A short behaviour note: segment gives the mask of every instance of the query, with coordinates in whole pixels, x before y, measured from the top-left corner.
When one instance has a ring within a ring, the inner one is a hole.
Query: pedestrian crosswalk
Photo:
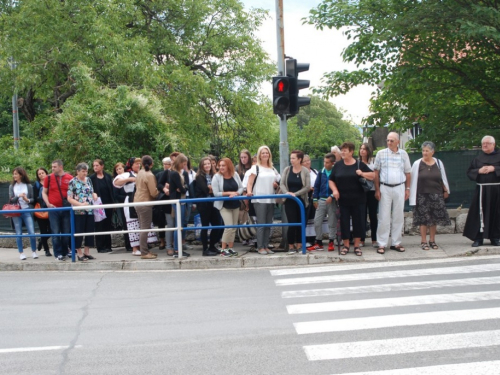
[[[276,286],[281,289],[281,295],[296,332],[302,340],[305,357],[313,364],[321,364],[312,374],[338,375],[342,374],[359,375],[494,374],[500,374],[500,298],[500,256],[470,259],[452,259],[330,266],[281,269],[271,271]]]

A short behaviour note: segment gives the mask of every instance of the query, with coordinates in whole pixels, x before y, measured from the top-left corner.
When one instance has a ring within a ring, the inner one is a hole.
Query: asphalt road
[[[376,375],[451,374],[497,374],[500,363],[500,257],[479,257],[470,259],[457,258],[415,261],[271,269],[140,272],[0,272],[0,374],[180,374],[187,375],[210,374],[371,374]]]

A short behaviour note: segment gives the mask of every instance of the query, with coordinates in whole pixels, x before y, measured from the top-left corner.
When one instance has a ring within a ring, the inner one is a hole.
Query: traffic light
[[[290,113],[290,78],[283,76],[279,76],[277,77],[273,77],[273,112],[278,115]]]
[[[286,62],[286,74],[290,81],[289,97],[290,103],[289,107],[291,116],[296,115],[299,111],[300,107],[305,106],[310,104],[311,99],[308,97],[299,97],[299,90],[306,88],[308,88],[310,84],[310,80],[299,80],[298,76],[300,72],[304,72],[309,70],[309,63],[297,63],[297,59],[287,59]]]

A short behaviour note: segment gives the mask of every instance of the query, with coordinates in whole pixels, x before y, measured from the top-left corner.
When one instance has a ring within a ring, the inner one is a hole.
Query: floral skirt
[[[416,206],[413,212],[413,226],[428,226],[441,225],[441,226],[452,225],[445,205],[443,194],[417,194]]]
[[[135,232],[133,233],[129,233],[130,246],[134,247],[139,247],[140,233]],[[127,229],[130,230],[139,230],[140,228],[139,222],[138,219],[136,219],[132,218],[127,221]],[[147,240],[148,244],[158,242],[157,235],[156,237],[156,232],[148,232],[148,238]],[[151,228],[153,229],[154,228],[153,224],[151,224]]]

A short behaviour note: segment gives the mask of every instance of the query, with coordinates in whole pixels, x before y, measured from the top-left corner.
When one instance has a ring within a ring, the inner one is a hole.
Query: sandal
[[[95,257],[91,256],[93,255],[87,254],[89,255],[84,254],[84,258],[85,257],[89,260],[95,260]]]
[[[340,252],[340,255],[345,255],[349,252],[349,248],[345,246],[343,246]]]
[[[81,257],[77,256],[78,261],[87,261],[87,258],[84,256]]]
[[[390,249],[393,250],[400,252],[405,252],[405,248],[404,247],[400,245],[395,245],[397,246],[390,246]]]
[[[377,253],[380,254],[385,254],[385,248],[383,247],[381,247],[377,249]]]
[[[354,252],[356,256],[361,256],[362,254],[362,252],[359,247],[354,247]]]
[[[428,250],[430,249],[428,244],[425,242],[421,242],[421,246],[422,250]]]
[[[429,246],[433,249],[439,249],[438,245],[434,242],[430,241],[429,242]]]

